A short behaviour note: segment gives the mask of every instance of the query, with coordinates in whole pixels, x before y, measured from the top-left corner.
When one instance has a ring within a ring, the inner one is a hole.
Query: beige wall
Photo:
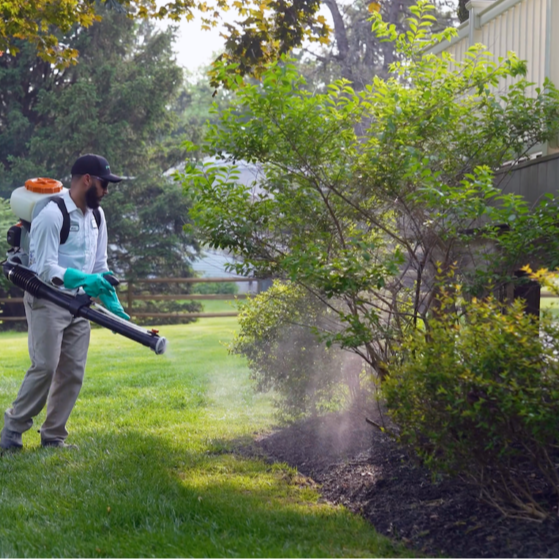
[[[442,43],[430,50],[436,54],[444,51],[452,53],[456,60],[462,60],[467,50],[472,44],[483,43],[495,57],[505,57],[509,51],[513,51],[522,59],[528,62],[527,80],[534,83],[530,90],[531,95],[536,95],[536,88],[542,87],[546,76],[559,88],[559,0],[471,0],[467,6],[470,12],[470,20],[462,24],[458,29],[458,36],[449,43]],[[555,141],[547,145],[537,147],[544,155],[559,152],[559,142]],[[510,78],[500,83],[497,89],[503,92],[513,82]]]

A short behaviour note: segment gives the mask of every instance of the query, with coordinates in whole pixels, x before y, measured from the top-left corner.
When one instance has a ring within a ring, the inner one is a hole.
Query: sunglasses
[[[99,176],[90,175],[91,177],[100,181],[101,186],[103,190],[107,190],[108,189],[109,181],[105,179],[98,177]]]

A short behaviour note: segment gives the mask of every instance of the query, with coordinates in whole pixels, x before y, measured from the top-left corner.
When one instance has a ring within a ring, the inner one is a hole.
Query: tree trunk
[[[468,3],[468,0],[459,0],[458,11],[457,9],[458,17],[461,24],[469,19],[469,12],[466,8],[466,4]]]
[[[349,52],[349,43],[345,23],[341,14],[336,0],[324,0],[324,4],[329,8],[334,22],[334,32],[338,53],[337,57],[340,61],[344,78],[353,81],[352,77],[351,66],[348,62]]]

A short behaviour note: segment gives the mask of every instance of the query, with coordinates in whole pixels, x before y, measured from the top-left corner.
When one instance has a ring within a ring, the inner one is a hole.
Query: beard
[[[99,199],[97,195],[97,189],[95,184],[92,184],[86,192],[85,198],[87,207],[91,209],[95,209],[99,208],[100,204]]]

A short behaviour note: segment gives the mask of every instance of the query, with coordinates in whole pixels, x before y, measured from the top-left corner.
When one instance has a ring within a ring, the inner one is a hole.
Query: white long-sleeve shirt
[[[29,267],[38,274],[43,281],[60,286],[67,268],[73,268],[86,273],[100,273],[108,271],[107,260],[107,229],[103,210],[99,208],[101,215],[101,223],[98,229],[92,210],[88,208],[85,214],[76,206],[68,191],[62,195],[70,218],[70,229],[68,239],[64,244],[60,245],[60,234],[63,224],[63,216],[58,206],[53,202],[48,203],[33,220],[30,237]],[[53,282],[53,277],[61,280]]]

